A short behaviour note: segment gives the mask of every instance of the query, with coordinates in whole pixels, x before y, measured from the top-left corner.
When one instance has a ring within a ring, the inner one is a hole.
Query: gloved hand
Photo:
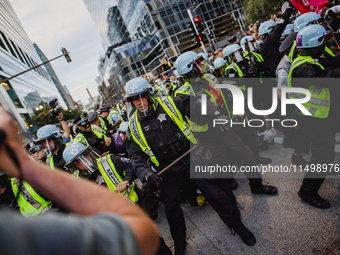
[[[145,175],[144,180],[145,180],[147,184],[152,185],[153,185],[160,181],[160,177],[155,173],[152,171],[150,171]]]
[[[247,74],[247,76],[252,76],[256,74],[257,73],[257,69],[253,66],[252,66],[248,69]]]
[[[294,8],[294,5],[292,4],[290,0],[286,1],[288,4],[288,6]]]

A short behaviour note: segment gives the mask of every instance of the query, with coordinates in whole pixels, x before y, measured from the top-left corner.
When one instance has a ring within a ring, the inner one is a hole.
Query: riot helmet
[[[50,156],[55,152],[61,147],[63,143],[63,139],[61,134],[56,126],[52,125],[47,125],[42,127],[37,131],[37,135],[38,139],[34,142],[37,144],[41,144],[46,148],[48,156]]]
[[[259,28],[259,36],[262,40],[266,39],[269,34],[273,31],[276,26],[276,23],[274,21],[270,20],[268,21],[267,21],[261,24]]]
[[[256,48],[256,40],[251,36],[246,36],[241,39],[240,44],[242,48],[243,52],[247,52],[247,48],[249,47],[250,52],[254,51]],[[248,47],[246,47],[246,43],[248,43]]]
[[[210,63],[202,56],[197,55],[195,52],[189,51],[190,52],[186,52],[177,58],[175,66],[176,65],[178,72],[184,79],[185,80],[190,80],[190,78],[197,78],[201,77],[204,73],[211,73],[215,70],[214,69]]]
[[[140,77],[132,79],[128,82],[125,88],[126,93],[125,96],[127,106],[128,110],[129,113],[136,109],[140,112],[139,113],[144,115],[145,116],[149,115],[151,112],[152,106],[155,110],[157,102],[154,97],[154,94],[155,90],[149,83],[145,78]]]
[[[323,54],[325,50],[325,38],[327,35],[327,33],[324,27],[320,25],[311,25],[306,27],[299,31],[296,38],[296,46],[302,56],[310,56],[313,58],[318,58],[323,55]]]
[[[63,157],[65,161],[65,165],[64,167],[72,173],[78,170],[81,176],[85,178],[89,178],[96,170],[98,170],[97,158],[100,158],[100,155],[90,146],[85,145],[79,142],[73,142],[68,145],[65,149],[63,153]]]
[[[228,45],[230,46],[226,47],[225,52],[226,53],[225,56],[228,56],[231,62],[235,62],[238,63],[244,60],[241,47],[237,44],[232,44],[234,45]]]

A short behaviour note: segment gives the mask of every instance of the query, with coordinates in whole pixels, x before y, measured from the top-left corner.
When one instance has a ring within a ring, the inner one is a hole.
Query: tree
[[[99,109],[100,105],[98,104],[96,104],[93,109],[95,111],[97,111]]]
[[[243,11],[245,15],[245,21],[247,25],[254,23],[257,21],[266,21],[268,16],[272,14],[277,14],[281,9],[282,4],[286,1],[284,0],[247,0],[244,2],[244,6]]]
[[[48,103],[43,101],[39,104],[44,107],[43,108],[38,110],[39,111],[35,110],[34,113],[33,117],[31,119],[31,123],[38,126],[38,128],[48,124],[55,124],[59,123],[58,119],[55,117],[51,117],[49,113],[50,112]],[[82,113],[81,111],[77,110],[64,110],[64,109],[60,107],[56,108],[61,111],[63,114],[63,119],[66,121],[74,119]]]

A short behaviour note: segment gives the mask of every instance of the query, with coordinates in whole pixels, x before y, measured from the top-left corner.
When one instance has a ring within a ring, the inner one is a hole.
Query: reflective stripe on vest
[[[102,136],[102,135],[106,136],[106,131],[100,127],[93,125],[91,125],[91,129],[97,136],[101,136],[100,139]]]
[[[294,41],[289,52],[288,58],[289,57],[291,61],[291,63],[293,63],[294,59],[293,60],[294,54],[294,52],[296,48],[296,40],[294,40]]]
[[[248,55],[250,54],[254,56],[258,62],[262,62],[264,61],[262,55],[258,53],[254,52],[252,52],[248,53],[247,51],[243,53],[244,58],[245,58],[249,60],[250,59]]]
[[[237,72],[239,77],[243,77],[243,73],[241,69],[240,69],[236,63],[233,63],[226,68],[226,72],[227,74],[227,70],[232,69],[236,72]],[[241,85],[243,86],[238,86],[241,90],[246,91],[245,85]]]
[[[54,165],[53,154],[49,157],[47,157],[46,162],[47,165],[51,167],[50,168],[54,170],[55,169]]]
[[[190,83],[188,82],[186,82],[186,83],[177,90],[176,89],[175,96],[177,96],[178,94],[194,96],[196,97],[196,95],[193,90]],[[187,118],[190,128],[191,131],[196,132],[206,132],[208,129],[208,124],[206,124],[202,126],[197,124],[193,122],[189,119]],[[209,80],[212,82],[210,79],[206,78],[209,82]],[[210,94],[209,92],[210,96],[213,96]],[[204,91],[208,92],[205,90],[204,90]],[[216,100],[215,103],[216,105]]]
[[[172,98],[170,97],[165,97],[158,99],[158,101],[163,108],[186,137],[189,140],[194,144],[198,143],[197,142],[196,138],[194,136],[190,131],[189,126],[183,119],[182,115],[178,110]]]
[[[100,123],[101,124],[101,128],[103,128],[106,132],[107,128],[105,122],[102,118],[103,117],[99,117]]]
[[[325,49],[326,52],[333,57],[335,57],[334,53],[326,46]]]
[[[103,131],[99,129],[95,126],[91,126],[92,132],[100,139],[104,138],[105,139],[108,137],[103,133],[102,133]],[[85,137],[82,133],[78,133],[76,137],[73,140],[73,142],[80,142],[86,145],[90,146],[86,138]],[[96,128],[93,128],[94,127]]]
[[[185,82],[185,84],[180,87],[180,88],[175,91],[175,96],[180,95],[187,95],[196,96],[192,88],[190,83],[189,82]]]
[[[45,201],[41,196],[37,194],[34,190],[28,183],[24,182],[23,182],[17,201],[20,208],[20,210],[21,214],[25,216],[25,217],[39,215],[37,214],[43,213],[51,209],[50,206],[52,202],[50,201]],[[20,184],[20,180],[15,178],[11,178],[11,184],[14,195],[16,198],[19,191]]]
[[[113,191],[116,191],[119,183],[123,182],[123,180],[116,170],[114,164],[111,159],[111,154],[101,158],[97,158],[97,162],[99,170],[103,177],[105,181],[108,188]],[[138,201],[138,197],[135,191],[134,190],[135,185],[133,182],[132,187],[130,187],[122,193],[122,195],[130,199],[131,201],[136,202]]]
[[[311,99],[306,103],[301,104],[312,114],[312,117],[319,118],[327,118],[329,113],[330,105],[330,94],[328,88],[322,88],[312,85],[308,89],[311,94]],[[294,61],[291,66],[288,78],[288,87],[292,87],[291,78],[292,80],[292,73],[295,68],[305,63],[315,64],[319,66],[320,68],[324,70],[324,67],[319,63],[317,59],[313,59],[312,57],[308,56],[298,56]],[[305,94],[301,93],[289,93],[289,98],[293,99],[300,98],[305,98]]]
[[[183,119],[182,114],[178,110],[172,98],[170,97],[163,97],[156,99],[160,105],[170,117],[179,128],[188,140],[195,144],[197,143],[196,139],[190,131],[189,126]],[[129,123],[130,128],[132,137],[135,142],[139,145],[143,152],[147,154],[150,158],[153,163],[157,166],[159,166],[159,163],[149,145],[146,140],[138,118],[137,111],[135,111],[134,115],[130,118]]]

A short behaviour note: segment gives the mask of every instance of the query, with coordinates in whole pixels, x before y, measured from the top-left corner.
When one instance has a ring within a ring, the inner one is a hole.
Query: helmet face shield
[[[236,63],[237,63],[243,60],[242,52],[241,51],[237,51],[233,53],[233,55],[235,59]]]
[[[151,97],[147,92],[143,92],[143,93],[129,97],[126,98],[126,104],[129,111],[130,113],[131,111],[129,110],[137,109],[142,116],[146,116],[149,114]]]
[[[196,60],[195,62],[197,66],[199,66],[203,74],[208,73],[212,73],[214,72],[214,68],[203,56],[199,56]]]
[[[79,171],[82,176],[82,177],[87,178],[94,172],[98,169],[97,160],[97,158],[100,158],[100,155],[95,152],[91,147],[88,147],[84,150],[70,162],[64,166],[73,174],[76,170],[80,170]]]

